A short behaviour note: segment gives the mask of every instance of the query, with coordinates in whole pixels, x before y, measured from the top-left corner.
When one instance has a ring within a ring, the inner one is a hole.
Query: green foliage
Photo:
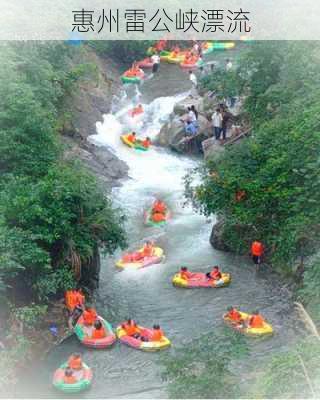
[[[155,42],[146,40],[136,41],[129,41],[121,40],[119,41],[92,41],[88,44],[93,47],[97,53],[106,57],[116,58],[119,61],[125,64],[130,64],[134,61],[139,60],[145,57],[147,49]]]
[[[45,305],[37,305],[33,303],[32,303],[28,306],[27,306],[16,308],[13,309],[12,314],[16,319],[16,320],[21,322],[22,323],[24,328],[31,329],[35,328],[40,319],[44,317],[47,311],[47,306]]]
[[[0,395],[5,398],[13,396],[13,391],[14,385],[18,383],[17,370],[16,366],[28,357],[30,350],[32,344],[30,340],[23,336],[21,335],[15,337],[15,345],[11,347],[1,351],[0,364],[1,373],[0,378]]]
[[[281,398],[285,399],[306,398],[318,398],[320,395],[320,355],[319,340],[314,338],[310,338],[302,341],[290,348],[290,350],[273,356],[263,367],[258,379],[252,390],[252,397],[259,398]]]
[[[71,277],[64,267],[69,266],[77,273],[81,272],[81,266],[90,262],[96,242],[108,253],[112,253],[119,245],[123,246],[125,242],[122,226],[121,217],[101,191],[94,178],[78,165],[60,163],[49,171],[43,179],[35,183],[26,178],[20,178],[12,179],[7,185],[1,201],[5,223],[10,229],[8,238],[15,251],[15,257],[23,267],[25,271],[21,275],[27,282],[39,292],[39,296],[43,298],[50,294],[54,294],[56,290],[65,288],[64,281],[70,287]],[[53,272],[56,267],[63,268],[59,273]]]
[[[213,74],[209,74],[203,77],[200,82],[200,87],[206,90],[215,92],[216,96],[218,100],[223,100],[224,98],[235,97],[239,95],[240,89],[240,83],[239,74],[234,70],[227,71],[224,69],[216,69]]]
[[[272,43],[254,45],[240,67],[239,72],[244,83],[242,93],[246,94],[245,109],[255,124],[255,134],[238,144],[228,148],[218,160],[208,162],[205,169],[200,172],[203,182],[194,189],[192,176],[187,178],[187,194],[206,215],[216,213],[224,220],[226,232],[224,236],[230,248],[248,253],[250,243],[255,239],[263,240],[267,248],[267,253],[273,264],[284,272],[291,271],[291,265],[297,258],[301,259],[315,251],[320,240],[318,227],[320,222],[319,199],[320,182],[319,176],[320,124],[318,116],[320,109],[319,101],[320,97],[319,72],[314,73],[318,53],[307,44],[291,45],[287,43]],[[236,194],[243,190],[246,196],[240,201],[236,199]],[[302,62],[300,54],[303,50],[308,63]]]
[[[240,391],[239,386],[235,384],[235,379],[238,379],[231,370],[231,363],[239,360],[248,354],[248,349],[245,338],[237,333],[229,329],[224,328],[222,329],[217,329],[210,334],[203,335],[198,339],[177,349],[174,354],[167,355],[162,358],[162,362],[165,368],[163,375],[164,379],[169,381],[169,392],[170,398],[236,398],[240,396]]]
[[[1,44],[0,76],[0,170],[2,174],[0,182],[0,209],[2,217],[0,221],[0,289],[5,289],[6,285],[14,286],[16,282],[25,284],[28,289],[32,289],[37,299],[46,300],[51,296],[73,284],[75,279],[80,279],[82,266],[89,266],[94,249],[99,246],[108,253],[112,253],[118,246],[124,245],[124,234],[121,216],[101,190],[93,177],[79,165],[62,161],[63,149],[58,137],[61,115],[68,115],[64,99],[76,86],[79,81],[96,79],[97,72],[96,67],[89,63],[81,62],[83,49],[77,49],[59,42],[33,43],[15,42],[11,44]]]
[[[34,284],[34,287],[37,291],[39,300],[43,302],[48,301],[50,297],[58,293],[65,292],[66,290],[74,288],[76,285],[76,280],[73,272],[68,265],[64,266],[61,266],[55,271],[40,277]]]

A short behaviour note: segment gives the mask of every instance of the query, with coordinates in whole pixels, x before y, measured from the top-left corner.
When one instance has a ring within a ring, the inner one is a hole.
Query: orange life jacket
[[[125,323],[123,326],[123,328],[126,332],[128,336],[132,336],[137,333],[139,333],[139,329],[136,325],[132,323],[132,324]]]
[[[262,256],[263,252],[263,245],[262,243],[258,241],[254,241],[252,244],[251,248],[251,252],[253,256],[258,256],[258,257]]]
[[[164,335],[163,331],[160,329],[154,329],[151,335],[150,340],[151,341],[160,341],[161,339]]]
[[[250,320],[249,325],[252,328],[262,328],[264,325],[264,320],[262,316],[258,314],[259,315],[253,315]]]
[[[105,329],[102,327],[99,329],[97,329],[95,328],[92,334],[92,339],[101,339],[105,337],[106,335]]]
[[[166,218],[164,214],[162,213],[155,212],[157,213],[153,213],[152,216],[152,220],[155,222],[161,222],[166,220]]]
[[[227,317],[233,321],[236,322],[240,322],[242,320],[241,315],[237,310],[233,309],[233,310],[228,312]]]
[[[93,325],[95,321],[97,318],[97,314],[95,310],[90,308],[91,309],[88,309],[83,312],[83,316],[84,322],[86,325]]]
[[[82,368],[82,361],[81,357],[79,357],[75,358],[74,356],[70,356],[69,361],[68,359],[68,364],[69,368],[73,369],[74,370],[81,370]]]
[[[152,210],[154,212],[164,213],[166,212],[166,208],[167,208],[165,204],[163,202],[159,201],[155,201],[153,205]]]
[[[153,254],[154,249],[152,245],[145,245],[143,249],[141,255],[142,253],[143,257],[151,257]]]
[[[130,133],[127,137],[127,140],[132,143],[135,143],[136,140],[135,135],[131,134]]]
[[[77,380],[73,375],[69,376],[67,376],[65,375],[63,379],[64,381],[64,383],[69,384],[73,384],[77,382]]]
[[[180,275],[182,279],[189,280],[187,279],[191,278],[192,274],[190,271],[180,271]]]
[[[142,145],[146,148],[149,148],[151,143],[151,141],[147,139],[145,139],[142,141]]]
[[[220,271],[219,270],[217,271],[211,271],[210,274],[211,278],[215,280],[221,279],[222,275]]]

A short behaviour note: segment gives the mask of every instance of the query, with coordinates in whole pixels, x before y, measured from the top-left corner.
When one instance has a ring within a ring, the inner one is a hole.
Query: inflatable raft
[[[205,273],[194,273],[192,277],[187,280],[182,278],[180,273],[178,273],[173,276],[172,282],[174,286],[185,288],[217,288],[224,287],[230,284],[231,280],[231,275],[228,273],[222,273],[222,278],[219,280],[208,279]]]
[[[213,50],[224,50],[233,49],[235,46],[235,42],[216,42],[212,44]]]
[[[106,333],[106,337],[99,339],[94,339],[87,336],[84,327],[83,321],[83,317],[81,316],[78,321],[74,329],[75,333],[79,340],[82,344],[88,347],[100,349],[108,347],[112,345],[116,340],[116,336],[112,329],[111,324],[99,316],[98,318],[101,322],[103,326]]]
[[[166,219],[163,221],[157,222],[152,220],[152,208],[149,208],[144,214],[144,221],[145,225],[150,226],[161,226],[166,225],[167,221],[170,219],[171,215],[170,211],[167,210],[166,214],[165,215]]]
[[[129,134],[125,134],[127,135],[121,135],[120,138],[122,142],[126,145],[131,148],[133,148],[137,150],[143,151],[147,151],[150,149],[148,148],[143,146],[140,140],[138,139],[137,138],[135,143],[133,143],[130,141],[128,139]]]
[[[126,71],[121,77],[122,82],[125,83],[129,83],[138,84],[144,79],[144,75],[145,75],[142,69],[138,69],[140,70],[138,72],[134,74],[129,71],[131,70]]]
[[[145,257],[142,259],[138,261],[132,262],[125,262],[122,257],[119,261],[116,262],[116,266],[119,268],[124,269],[129,268],[134,269],[138,269],[147,267],[161,262],[164,257],[164,254],[163,250],[159,247],[154,247],[154,252],[153,256],[149,257]],[[137,252],[142,252],[144,248],[142,248]]]
[[[186,52],[180,52],[176,54],[173,52],[171,52],[167,59],[167,61],[168,63],[179,64],[184,61],[186,54]]]
[[[93,375],[91,370],[84,362],[83,365],[82,376],[77,382],[70,384],[64,382],[65,369],[66,369],[68,364],[64,363],[56,370],[54,374],[52,383],[55,388],[60,391],[67,393],[78,393],[85,390],[90,387],[92,381]]]
[[[180,65],[181,68],[186,69],[193,69],[198,68],[198,65],[199,57],[192,57],[188,60],[186,60],[184,59]]]
[[[150,57],[148,57],[138,62],[139,69],[140,68],[148,69],[153,67],[153,63]]]
[[[170,51],[164,51],[166,50],[160,52],[160,60],[163,62],[168,62],[168,58],[170,57],[171,53]]]
[[[131,347],[144,351],[153,352],[161,350],[168,348],[171,344],[170,340],[164,336],[160,341],[142,341],[141,339],[132,337],[127,335],[124,329],[119,325],[116,330],[117,336],[121,342]],[[143,336],[147,338],[151,336],[152,331],[151,329],[138,326]]]
[[[240,325],[235,323],[231,320],[225,314],[223,317],[224,321],[230,326],[234,329],[246,335],[256,337],[262,336],[269,335],[273,334],[273,329],[271,325],[266,322],[265,322],[263,327],[261,328],[252,328]],[[240,312],[241,316],[243,320],[247,320],[252,317],[250,316],[252,315],[242,312]]]
[[[137,107],[132,108],[134,109],[129,110],[128,114],[133,118],[136,116],[140,115],[144,113],[144,110],[142,106],[141,107],[137,106]]]

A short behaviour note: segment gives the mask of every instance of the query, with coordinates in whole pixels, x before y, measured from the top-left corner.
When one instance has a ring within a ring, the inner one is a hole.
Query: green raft
[[[121,76],[121,81],[124,83],[129,84],[127,83],[136,84],[140,84],[141,80],[141,78],[137,77],[133,77]]]
[[[144,218],[144,222],[146,226],[152,226],[154,227],[159,226],[163,226],[167,224],[167,221],[170,216],[170,212],[168,210],[167,212],[167,216],[166,220],[160,222],[156,222],[151,219],[151,215],[152,207],[145,212]]]
[[[78,393],[87,389],[90,387],[93,377],[91,369],[83,362],[83,376],[80,380],[75,383],[69,384],[64,382],[64,374],[67,367],[67,362],[65,362],[56,370],[54,375],[52,384],[56,389],[65,393]]]

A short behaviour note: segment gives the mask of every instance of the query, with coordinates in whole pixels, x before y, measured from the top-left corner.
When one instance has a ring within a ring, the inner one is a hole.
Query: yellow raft
[[[207,279],[206,274],[202,273],[194,273],[190,279],[186,279],[182,278],[180,273],[178,273],[173,276],[172,282],[174,286],[185,288],[217,288],[227,286],[231,281],[231,277],[230,273],[222,273],[222,278],[219,280],[212,280]]]
[[[123,258],[116,262],[116,266],[121,269],[125,269],[127,268],[134,269],[138,269],[150,266],[161,262],[164,256],[164,250],[159,247],[154,247],[153,255],[149,257],[145,257],[142,259],[138,261],[134,262],[127,262],[123,261]],[[144,248],[140,248],[137,252],[142,252]]]
[[[122,142],[128,146],[132,148],[136,147],[135,146],[135,144],[128,140],[128,138],[129,134],[124,135],[120,136]]]
[[[171,342],[168,338],[164,336],[160,341],[142,341],[141,339],[132,337],[127,335],[125,330],[119,325],[116,330],[117,336],[121,342],[131,347],[144,351],[153,352],[163,350],[171,346]],[[139,326],[138,327],[141,331],[144,330],[148,333],[150,329]]]
[[[271,325],[266,322],[264,322],[264,326],[261,328],[253,328],[242,326],[243,325],[240,326],[229,319],[225,314],[223,317],[224,321],[230,326],[236,330],[248,336],[256,337],[268,335],[272,335],[273,333],[273,329]],[[239,311],[243,320],[246,320],[250,319],[252,315]]]

